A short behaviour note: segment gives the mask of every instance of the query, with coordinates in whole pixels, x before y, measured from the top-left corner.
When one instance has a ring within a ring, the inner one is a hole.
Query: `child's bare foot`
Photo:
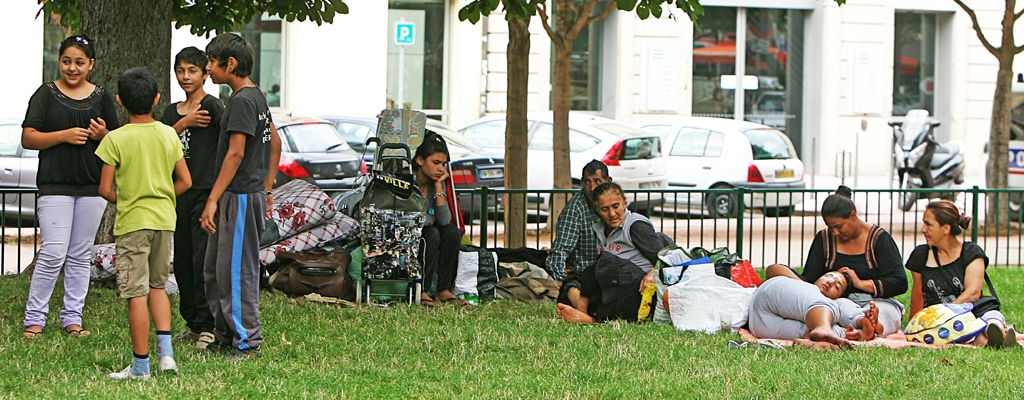
[[[557,306],[557,312],[560,318],[570,323],[593,324],[594,322],[593,318],[587,314],[579,310],[568,305],[559,303]]]
[[[874,335],[880,335],[884,333],[884,327],[880,323],[878,318],[879,316],[879,310],[876,305],[874,301],[869,301],[869,307],[865,314],[865,318],[870,320],[874,326]]]
[[[848,340],[837,336],[828,326],[811,330],[808,334],[808,338],[812,341],[825,343],[833,345],[837,348],[846,349],[854,349],[853,343]]]

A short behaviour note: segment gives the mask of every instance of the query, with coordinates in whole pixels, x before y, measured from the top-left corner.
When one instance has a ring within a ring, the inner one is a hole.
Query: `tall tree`
[[[178,28],[189,26],[192,34],[209,36],[212,32],[226,32],[239,29],[253,18],[264,13],[279,16],[288,21],[312,21],[318,24],[333,22],[334,15],[348,13],[348,6],[341,0],[220,0],[216,2],[189,0],[151,0],[147,1],[127,0],[39,0],[40,13],[52,17],[62,25],[67,33],[80,31],[97,41],[97,65],[88,80],[116,94],[116,82],[120,73],[130,68],[142,66],[150,70],[157,79],[162,97],[154,111],[160,112],[169,101],[171,61],[171,22]],[[113,242],[113,207],[109,205],[97,235],[97,243]],[[119,110],[123,121],[128,120],[123,110]]]
[[[975,10],[960,0],[953,1],[969,15],[975,32],[985,49],[998,60],[998,69],[992,105],[989,139],[989,156],[986,166],[986,187],[991,188],[1006,188],[1008,183],[1009,143],[1011,127],[1011,89],[1013,74],[1012,67],[1014,56],[1024,51],[1024,46],[1015,45],[1014,26],[1024,13],[1024,9],[1016,12],[1016,0],[1004,0],[1005,5],[1000,23],[999,46],[995,46],[984,34]],[[986,227],[1008,226],[1009,216],[1005,210],[1008,203],[1008,195],[1004,193],[997,196],[987,196]]]

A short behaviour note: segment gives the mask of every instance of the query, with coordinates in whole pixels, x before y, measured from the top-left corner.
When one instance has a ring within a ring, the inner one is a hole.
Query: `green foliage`
[[[205,355],[186,345],[175,344],[179,375],[155,375],[147,382],[113,382],[105,376],[128,365],[131,357],[125,303],[112,289],[90,289],[83,322],[94,334],[77,340],[60,333],[59,318],[63,285],[59,281],[51,299],[49,325],[40,339],[22,339],[21,325],[29,276],[2,276],[0,286],[0,398],[447,398],[622,398],[785,398],[951,398],[1023,399],[1024,352],[968,348],[938,350],[916,349],[860,348],[854,351],[815,351],[803,349],[728,349],[727,341],[739,339],[735,334],[682,333],[667,325],[644,325],[616,322],[592,326],[569,325],[556,318],[553,303],[528,304],[500,301],[468,309],[448,305],[438,308],[398,306],[341,308],[262,292],[260,298],[264,358],[237,363],[226,362],[222,356]],[[1001,294],[1024,292],[1024,268],[989,268],[989,273]],[[1023,321],[1024,298],[1006,296],[1004,305],[1009,322]],[[183,326],[177,310],[178,297],[171,297],[174,333]]]
[[[190,33],[197,35],[208,35],[214,32],[224,32],[237,30],[254,17],[264,13],[280,17],[289,22],[309,20],[319,25],[323,23],[332,23],[336,14],[348,14],[349,7],[341,0],[174,0],[172,16],[176,28],[190,25]],[[76,30],[79,23],[79,0],[43,0],[40,12],[62,14],[61,25]]]

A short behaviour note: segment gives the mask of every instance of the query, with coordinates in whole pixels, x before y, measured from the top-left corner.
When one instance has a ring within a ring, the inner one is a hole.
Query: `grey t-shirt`
[[[269,165],[272,117],[264,95],[257,87],[243,87],[233,94],[227,102],[221,126],[221,133],[218,141],[216,161],[217,171],[222,166],[228,150],[230,134],[239,133],[246,135],[244,155],[237,171],[227,190],[234,193],[245,193],[262,192]]]

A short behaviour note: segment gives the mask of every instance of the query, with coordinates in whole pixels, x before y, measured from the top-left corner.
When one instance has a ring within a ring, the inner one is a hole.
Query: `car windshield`
[[[750,129],[743,132],[747,137],[751,145],[754,160],[777,159],[787,159],[794,158],[796,153],[794,148],[788,137],[780,131],[773,129]]]
[[[287,126],[285,130],[286,139],[291,147],[297,150],[295,152],[306,153],[347,150],[349,148],[333,125],[326,123],[313,123],[311,124],[300,124]]]

